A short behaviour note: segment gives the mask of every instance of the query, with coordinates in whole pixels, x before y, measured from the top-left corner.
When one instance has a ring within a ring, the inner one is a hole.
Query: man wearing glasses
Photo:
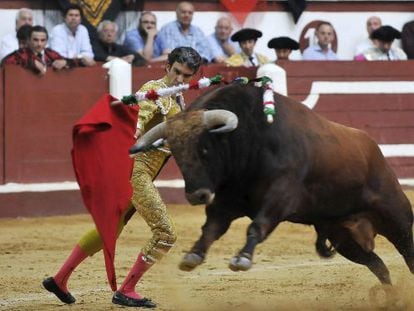
[[[143,11],[140,17],[138,28],[131,30],[127,32],[125,37],[124,44],[128,49],[133,51],[141,55],[149,62],[163,61],[167,59],[167,53],[163,54],[163,50],[165,50],[160,39],[157,35],[157,22],[156,17],[154,13],[147,11]]]

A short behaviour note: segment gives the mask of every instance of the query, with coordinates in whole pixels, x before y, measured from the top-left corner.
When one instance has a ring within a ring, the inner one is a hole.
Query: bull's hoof
[[[179,269],[183,271],[192,271],[192,270],[203,262],[204,258],[199,255],[195,253],[187,253],[182,260],[179,265]]]
[[[246,271],[250,269],[252,265],[252,261],[249,254],[244,254],[236,256],[235,256],[230,260],[229,267],[232,271]]]

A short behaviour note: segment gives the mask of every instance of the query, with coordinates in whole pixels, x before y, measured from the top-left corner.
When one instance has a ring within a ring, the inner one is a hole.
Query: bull
[[[364,265],[373,272],[382,284],[391,284],[390,273],[382,260],[374,251],[374,239],[377,234],[383,235],[392,243],[403,257],[410,271],[414,274],[414,252],[412,231],[413,217],[411,206],[391,168],[387,163],[376,142],[366,132],[329,121],[295,100],[275,93],[276,117],[273,123],[268,123],[263,112],[263,88],[236,84],[218,88],[199,97],[188,109],[149,131],[130,149],[130,153],[135,153],[146,149],[161,138],[166,139],[185,180],[186,197],[192,205],[206,204],[206,221],[202,228],[202,234],[182,260],[179,266],[181,270],[190,271],[203,262],[210,246],[226,232],[233,220],[247,215],[251,220],[247,232],[246,243],[230,261],[229,266],[232,271],[250,270],[256,244],[263,242],[279,223],[286,221],[314,226],[317,236],[315,246],[320,257],[331,257],[336,252],[353,262]]]

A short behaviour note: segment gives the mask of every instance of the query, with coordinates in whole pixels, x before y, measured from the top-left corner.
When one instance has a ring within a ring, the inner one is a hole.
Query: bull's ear
[[[238,119],[237,115],[230,111],[226,110],[217,109],[215,110],[211,110],[203,112],[203,121],[207,128],[213,133],[223,133],[232,131],[237,128],[238,123]],[[214,129],[214,127],[221,125],[220,127]]]
[[[153,143],[165,137],[166,128],[166,124],[167,123],[163,122],[155,126],[138,139],[136,143],[129,149],[129,153],[132,154],[147,150],[148,148],[152,146]]]

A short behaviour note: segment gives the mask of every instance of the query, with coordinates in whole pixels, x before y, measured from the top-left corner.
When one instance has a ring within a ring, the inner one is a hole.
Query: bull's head
[[[131,155],[132,154],[145,150],[154,143],[162,139],[167,140],[176,161],[184,177],[186,194],[187,200],[192,204],[208,204],[212,202],[214,198],[215,186],[212,181],[211,166],[218,164],[211,160],[219,150],[214,150],[209,139],[209,133],[218,134],[232,131],[237,127],[238,119],[234,113],[226,110],[214,110],[206,111],[196,110],[198,111],[183,112],[154,127],[142,136],[130,150]]]

